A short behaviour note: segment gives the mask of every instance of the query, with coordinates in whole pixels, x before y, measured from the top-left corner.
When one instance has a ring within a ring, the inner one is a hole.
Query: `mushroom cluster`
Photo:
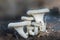
[[[18,34],[24,38],[28,38],[28,35],[32,35],[32,36],[36,35],[41,31],[42,32],[46,32],[46,24],[43,19],[44,18],[44,14],[50,11],[49,10],[48,8],[45,8],[43,9],[30,10],[27,11],[27,15],[30,15],[28,17],[26,16],[22,16],[21,18],[22,22],[9,23],[8,26],[8,28],[12,28],[13,27],[18,33]],[[34,22],[34,20],[35,20],[35,21]]]

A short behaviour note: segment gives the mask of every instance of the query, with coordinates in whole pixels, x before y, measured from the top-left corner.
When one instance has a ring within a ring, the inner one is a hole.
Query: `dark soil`
[[[49,35],[39,36],[41,37],[33,36],[28,37],[30,38],[25,39],[21,37],[19,38],[21,39],[17,39],[15,38],[10,34],[9,34],[6,36],[0,36],[0,40],[60,40],[60,33],[58,32],[53,32],[49,33]]]

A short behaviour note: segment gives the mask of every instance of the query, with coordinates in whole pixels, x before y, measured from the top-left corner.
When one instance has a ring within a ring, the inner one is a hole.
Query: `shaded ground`
[[[30,36],[28,39],[24,39],[21,37],[20,36],[20,40],[60,40],[60,32],[52,32],[50,33],[48,34],[50,35],[45,35],[40,37],[34,36],[35,37]],[[0,40],[18,40],[16,39],[14,37],[13,38],[11,34],[10,34],[6,36],[0,36]]]

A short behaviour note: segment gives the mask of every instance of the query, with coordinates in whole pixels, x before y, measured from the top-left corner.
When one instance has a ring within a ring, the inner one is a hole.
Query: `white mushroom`
[[[27,26],[28,31],[30,35],[34,35],[33,36],[38,34],[38,27]],[[30,17],[22,16],[21,19],[23,20],[30,21],[34,20],[34,17]],[[34,31],[33,32],[33,30],[34,30]]]
[[[25,33],[23,29],[24,26],[31,25],[31,22],[29,21],[25,21],[21,22],[11,23],[8,24],[9,29],[10,27],[14,27],[17,32],[24,38],[28,38],[28,32]]]
[[[35,19],[36,23],[41,23],[42,24],[41,28],[43,29],[39,31],[45,31],[46,29],[46,25],[43,20],[44,16],[45,13],[50,11],[48,10],[50,9],[46,8],[44,9],[32,10],[27,11],[28,16],[29,15],[32,15]]]

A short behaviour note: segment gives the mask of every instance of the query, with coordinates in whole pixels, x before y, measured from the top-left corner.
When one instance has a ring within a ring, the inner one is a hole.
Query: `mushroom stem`
[[[23,29],[23,27],[19,27],[14,29],[24,38],[28,38],[28,32],[25,33]]]
[[[33,27],[29,26],[31,27],[27,27],[29,31],[28,31],[30,35],[34,35],[33,36],[38,34],[38,27]],[[34,31],[33,32],[33,30],[34,30]]]
[[[40,28],[40,31],[45,31],[46,29],[46,25],[43,20],[44,16],[44,14],[35,14],[37,15],[33,15],[35,19],[36,23],[37,23],[41,24],[39,28]]]

